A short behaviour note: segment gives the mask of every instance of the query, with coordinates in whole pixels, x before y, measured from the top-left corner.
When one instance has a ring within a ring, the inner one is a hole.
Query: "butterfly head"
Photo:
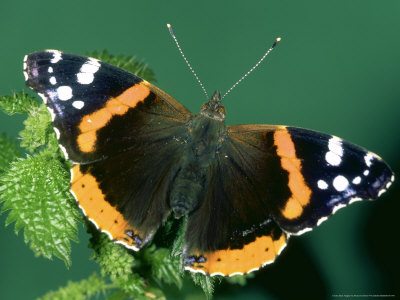
[[[224,107],[221,102],[222,97],[220,91],[216,90],[209,101],[203,105],[200,111],[200,114],[216,120],[223,121],[224,121],[226,112]]]

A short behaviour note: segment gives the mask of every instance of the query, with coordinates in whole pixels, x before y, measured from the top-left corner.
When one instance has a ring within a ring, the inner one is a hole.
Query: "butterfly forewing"
[[[149,132],[163,131],[163,129],[182,125],[192,114],[175,100],[144,80],[126,71],[95,59],[76,55],[68,54],[55,50],[50,50],[31,54],[25,57],[24,65],[27,85],[44,99],[52,115],[54,128],[59,136],[60,145],[69,159],[78,163],[86,163],[104,158],[126,150],[136,144],[136,138],[138,134],[145,135]]]
[[[328,216],[350,203],[361,200],[374,200],[389,187],[394,179],[393,173],[389,167],[379,156],[360,147],[334,136],[300,128],[286,127],[287,134],[278,136],[276,141],[278,149],[289,156],[294,153],[286,150],[283,143],[292,143],[295,156],[288,158],[288,162],[299,160],[300,172],[304,181],[304,185],[310,192],[308,198],[298,205],[293,201],[288,202],[275,213],[275,217],[282,228],[290,232],[298,234],[308,230],[325,220]],[[292,186],[292,194],[296,195],[295,175],[288,166],[289,180],[289,186]],[[290,175],[293,181],[290,185]]]
[[[295,234],[299,234],[317,225],[338,209],[354,201],[366,199],[375,199],[386,190],[394,179],[393,174],[388,165],[378,156],[360,147],[333,136],[310,130],[300,128],[280,126],[245,125],[229,127],[231,138],[239,140],[243,143],[248,144],[248,153],[255,146],[254,135],[265,142],[264,158],[259,157],[255,160],[248,156],[246,162],[256,169],[265,169],[265,172],[274,174],[272,178],[264,179],[263,188],[258,190],[261,197],[267,201],[274,219],[285,231]],[[263,177],[257,174],[258,178],[252,180],[258,180]],[[271,159],[275,157],[274,164],[271,164]],[[256,149],[259,149],[260,141]]]

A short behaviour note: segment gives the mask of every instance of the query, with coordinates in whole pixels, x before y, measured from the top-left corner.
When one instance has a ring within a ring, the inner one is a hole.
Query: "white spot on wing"
[[[318,180],[317,184],[319,189],[320,189],[324,190],[328,188],[328,184],[323,180]]]
[[[333,166],[337,166],[340,165],[341,161],[341,157],[335,153],[330,151],[328,152],[327,152],[325,156],[325,160],[331,165]]]
[[[293,233],[293,235],[297,235],[295,236],[301,235],[312,230],[312,229],[311,227],[307,227],[301,230],[296,233]]]
[[[57,92],[59,100],[66,101],[71,99],[73,95],[72,94],[72,88],[68,86],[61,86],[57,88]]]
[[[322,223],[328,219],[328,217],[324,216],[326,217],[321,217],[317,222],[317,226],[318,226]]]
[[[392,185],[392,181],[389,181],[386,185],[386,189],[387,189]]]
[[[116,244],[120,244],[126,247],[135,251],[139,251],[140,249],[132,245],[130,245],[122,241],[118,240],[115,241]],[[103,230],[101,231],[106,233],[110,236],[111,236],[107,231]],[[114,240],[112,239],[114,238],[110,237],[111,240]]]
[[[328,143],[328,147],[330,151],[340,156],[344,155],[343,154],[342,140],[340,138],[336,137],[332,137],[329,141]]]
[[[51,116],[51,120],[54,121],[56,116],[55,115],[54,110],[52,108],[48,107],[47,108]]]
[[[349,184],[348,180],[343,176],[341,175],[339,175],[334,178],[333,183],[334,188],[338,191],[342,191],[346,190]]]
[[[92,58],[88,58],[90,59],[85,63],[84,63],[80,69],[81,72],[86,73],[96,73],[99,69],[101,65],[100,64],[98,61]]]
[[[53,68],[50,66],[48,69],[48,73],[53,73]]]
[[[49,82],[53,85],[55,85],[57,82],[55,77],[53,75],[51,78],[50,76]]]
[[[49,61],[54,64],[61,60],[62,60],[62,53],[60,51],[56,50],[49,50],[49,52],[53,53],[53,58]]]
[[[271,264],[275,261],[274,260],[270,260],[265,262],[262,264],[262,268],[263,267],[267,265]]]
[[[45,104],[47,103],[47,99],[44,94],[40,93],[37,94],[41,97]]]
[[[89,84],[93,82],[94,78],[94,74],[90,73],[78,73],[77,75],[77,79],[78,83],[83,84]]]
[[[24,76],[25,80],[26,81],[27,81],[29,77],[27,72],[25,71],[23,71]]]
[[[74,175],[73,177],[72,167],[70,170],[70,181],[72,184],[73,180]],[[71,190],[71,192],[72,192],[72,191]]]
[[[250,270],[246,273],[248,274],[253,272],[259,270],[259,268],[254,268]]]
[[[368,152],[364,157],[365,162],[368,167],[370,167],[372,164],[372,159],[375,157],[371,154],[373,153]]]
[[[187,270],[188,270],[194,273],[202,273],[200,274],[206,275],[206,272],[202,270],[194,269],[188,266],[185,266],[184,269]]]
[[[113,241],[113,237],[110,232],[109,232],[105,230],[100,229],[101,231],[102,232],[106,234],[109,238],[109,239]],[[88,220],[93,221],[91,219]]]
[[[286,242],[279,250],[276,257],[279,255],[280,255],[281,252],[286,248],[288,239],[289,239],[290,235],[289,233],[286,238]],[[275,258],[274,259],[275,261]]]
[[[385,191],[386,193],[386,189],[384,188],[382,189],[378,192],[378,197],[380,197]]]
[[[98,61],[92,58],[89,58],[88,61],[83,64],[80,69],[80,73],[77,74],[77,81],[82,84],[88,84],[92,83],[94,79],[94,75],[99,69],[101,65]]]
[[[72,105],[74,107],[77,109],[80,109],[84,107],[84,102],[80,100],[77,100],[73,102]]]
[[[61,138],[60,137],[60,131],[55,127],[54,126],[54,130],[56,134],[57,139]]]
[[[369,170],[365,170],[363,173],[364,176],[368,176],[369,174]]]
[[[60,144],[59,146],[63,153],[66,159],[68,159],[68,155],[66,150],[65,147]]]
[[[329,164],[333,166],[337,166],[340,165],[342,159],[340,158],[343,156],[343,152],[342,141],[340,138],[336,137],[332,137],[328,142],[328,147],[329,151],[325,154],[325,159]]]
[[[353,184],[360,184],[361,182],[361,178],[362,177],[359,176],[355,177],[352,181]]]
[[[332,214],[334,214],[340,209],[347,206],[345,205],[347,204],[340,204],[336,206],[333,208]]]
[[[97,230],[99,230],[99,226],[98,225],[93,219],[89,218],[87,219],[92,222],[95,226]],[[112,240],[112,237],[111,238]]]
[[[78,204],[79,204],[77,197],[73,191],[72,190],[71,188],[70,191],[70,192],[74,197]],[[73,178],[73,173],[71,168],[70,172],[71,178],[71,183]],[[82,208],[81,208],[85,216],[86,216],[85,210]]]
[[[238,275],[243,275],[243,273],[241,272],[235,272],[231,274],[229,274],[229,277],[232,277]],[[212,277],[215,273],[215,275],[219,275],[224,276],[224,274],[218,272],[211,274]]]
[[[355,202],[361,201],[364,199],[357,197],[352,198],[349,202],[349,204],[351,204]]]

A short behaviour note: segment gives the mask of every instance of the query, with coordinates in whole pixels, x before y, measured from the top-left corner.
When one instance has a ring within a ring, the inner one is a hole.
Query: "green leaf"
[[[192,279],[195,284],[200,286],[203,290],[205,294],[207,299],[211,299],[214,291],[214,286],[215,282],[218,277],[216,276],[212,277],[208,276],[198,273],[191,273]]]
[[[105,292],[106,284],[105,280],[95,273],[89,277],[79,282],[70,282],[64,287],[60,288],[56,291],[51,291],[42,297],[38,298],[38,300],[83,300],[88,299],[88,297],[94,296]]]
[[[128,299],[130,295],[129,294],[122,291],[118,291],[118,292],[106,298],[106,300],[124,300]]]
[[[148,67],[143,61],[137,61],[135,56],[126,56],[122,54],[115,56],[111,54],[108,51],[104,50],[101,52],[96,51],[87,53],[87,55],[95,58],[123,69],[136,75],[148,81],[156,82],[155,76],[154,72],[150,69]]]
[[[52,126],[51,125],[51,117],[47,109],[45,103],[39,106],[32,109],[28,117],[24,122],[25,128],[20,132],[21,142],[21,146],[25,148],[32,153],[33,153],[40,147],[48,143],[49,143],[53,150],[58,151],[58,143]]]
[[[185,235],[187,226],[187,217],[184,217],[181,225],[178,231],[175,239],[173,244],[171,248],[171,258],[177,263],[178,271],[182,278],[184,274],[183,253],[183,248],[185,239]]]
[[[15,141],[9,138],[4,134],[0,134],[0,174],[4,171],[5,171],[11,161],[15,160],[16,158],[20,156],[20,151],[18,146],[15,142]]]
[[[160,289],[153,287],[148,287],[143,295],[139,295],[134,297],[135,298],[131,298],[129,294],[122,291],[120,291],[106,298],[106,300],[124,300],[128,299],[143,300],[166,300],[166,298],[164,294]]]
[[[93,231],[93,236],[90,241],[89,247],[91,247],[94,251],[91,258],[95,260],[100,265],[102,274],[110,277],[111,280],[125,292],[131,295],[136,296],[145,294],[145,282],[143,278],[137,274],[132,273],[132,269],[136,264],[134,257],[128,253],[127,249],[122,246],[111,241],[106,234],[97,231]]]
[[[91,257],[94,260],[100,265],[102,274],[109,276],[113,281],[117,278],[121,278],[127,280],[132,271],[135,264],[135,260],[133,256],[129,254],[127,250],[122,246],[111,241],[105,233],[95,232],[90,240],[89,247],[93,249],[94,251]]]
[[[150,287],[146,289],[146,293],[143,295],[136,298],[138,300],[166,300],[166,297],[162,291],[162,290],[159,289],[155,287]]]
[[[250,273],[250,274],[241,275],[237,275],[230,277],[226,278],[225,280],[231,284],[237,284],[241,286],[245,286],[247,283],[247,279],[254,278],[254,273]]]
[[[126,278],[120,277],[122,278],[116,278],[112,281],[115,283],[125,292],[129,294],[134,297],[142,296],[146,294],[146,290],[145,288],[146,286],[145,281],[140,275],[132,273]]]
[[[71,249],[70,240],[76,241],[77,226],[76,221],[81,220],[81,216],[77,208],[75,201],[69,191],[69,173],[60,161],[51,156],[41,153],[33,156],[29,156],[25,159],[18,159],[10,164],[10,168],[0,177],[0,202],[4,202],[2,211],[10,211],[6,220],[7,225],[15,221],[16,234],[23,227],[25,241],[36,254],[50,259],[54,255],[64,261],[66,265],[71,265],[69,256]]]
[[[35,98],[32,97],[22,91],[22,92],[17,93],[13,93],[13,95],[7,96],[0,96],[0,109],[2,109],[6,114],[11,115],[18,113],[28,113],[33,109],[39,107],[38,103]]]
[[[180,290],[182,287],[182,273],[180,270],[180,263],[181,259],[176,257],[172,257],[169,249],[163,248],[158,248],[157,250],[154,245],[144,250],[144,257],[147,262],[151,265],[151,272],[154,280],[159,284],[163,282],[170,284],[175,284]]]

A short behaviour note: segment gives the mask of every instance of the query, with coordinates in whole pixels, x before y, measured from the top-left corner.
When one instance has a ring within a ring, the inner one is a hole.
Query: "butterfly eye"
[[[220,108],[220,113],[223,113],[221,114],[226,115],[226,111],[224,107],[222,105]]]

